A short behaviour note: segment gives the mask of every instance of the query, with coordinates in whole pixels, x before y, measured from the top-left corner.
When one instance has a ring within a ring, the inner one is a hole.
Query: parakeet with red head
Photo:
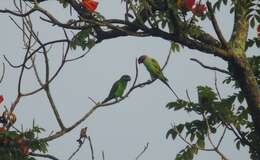
[[[178,99],[180,98],[177,95],[168,83],[168,79],[165,77],[159,64],[155,59],[146,55],[143,55],[138,58],[138,62],[139,64],[143,63],[146,68],[150,74],[150,75],[153,81],[153,79],[158,79],[162,81],[172,92],[176,97]]]

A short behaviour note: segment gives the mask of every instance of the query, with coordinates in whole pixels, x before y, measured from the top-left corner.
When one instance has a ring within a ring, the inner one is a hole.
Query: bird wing
[[[116,93],[119,89],[120,87],[120,83],[121,83],[119,79],[118,81],[116,81],[113,85],[111,89],[108,97],[111,99],[116,97]]]
[[[167,78],[163,75],[162,70],[159,64],[155,59],[151,58],[150,59],[150,64],[148,68],[150,68],[150,71],[149,71],[152,77],[159,78],[160,80],[167,81]]]
[[[159,72],[157,73],[161,72],[161,68],[159,64],[155,59],[151,58],[151,64],[156,72]]]
[[[117,93],[120,88],[120,84],[121,84],[120,80],[119,80],[115,82],[110,90],[108,97],[106,98],[105,99],[102,103],[104,103],[114,98],[118,97],[117,94]]]

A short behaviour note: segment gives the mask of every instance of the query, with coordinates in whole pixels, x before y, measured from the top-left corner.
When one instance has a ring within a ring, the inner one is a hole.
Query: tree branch
[[[0,82],[1,84],[4,78],[5,72],[5,64],[3,62],[2,65],[3,67],[2,72],[0,80]]]
[[[223,160],[228,160],[228,159],[222,152],[221,153],[219,149],[213,142],[210,135],[211,133],[210,126],[208,120],[205,115],[204,112],[202,115],[204,120],[205,120],[207,127],[207,136],[210,143],[213,148],[213,149],[216,153],[220,155]],[[225,132],[224,133],[221,138],[220,137],[219,143],[219,145],[222,140],[224,136]]]
[[[53,160],[59,160],[59,159],[52,155],[48,154],[44,154],[34,153],[33,152],[28,155],[32,156],[37,157],[47,158]]]
[[[207,1],[206,3],[207,5],[210,17],[210,19],[214,28],[215,31],[218,37],[218,38],[220,41],[223,47],[226,48],[228,47],[228,45],[219,27],[216,19],[214,13],[211,3],[212,2]]]
[[[149,143],[147,141],[146,145],[145,145],[143,150],[136,156],[135,160],[138,160],[145,152],[148,148],[149,147]]]
[[[190,60],[196,62],[204,68],[211,70],[217,71],[225,74],[231,75],[230,72],[227,71],[216,67],[213,67],[205,65],[201,62],[198,60],[194,58],[190,58]]]

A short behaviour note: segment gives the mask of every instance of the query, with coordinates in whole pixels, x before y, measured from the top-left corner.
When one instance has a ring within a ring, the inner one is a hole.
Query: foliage
[[[82,49],[83,50],[87,49],[85,48],[91,49],[95,44],[95,40],[91,38],[90,33],[91,35],[92,29],[92,27],[86,27],[86,28],[77,33],[72,39],[70,44],[71,48],[76,49],[77,46],[80,46]]]
[[[176,111],[183,110],[189,113],[193,113],[200,116],[202,119],[196,119],[190,122],[187,122],[176,125],[167,132],[166,137],[171,136],[174,141],[178,135],[180,136],[184,133],[184,137],[189,139],[190,143],[187,144],[186,148],[180,151],[176,158],[176,159],[187,160],[191,159],[197,154],[199,150],[205,150],[206,138],[210,141],[209,136],[220,133],[216,131],[220,131],[226,128],[231,132],[236,133],[234,139],[237,149],[240,149],[241,145],[245,146],[246,145],[250,147],[251,159],[257,159],[257,152],[259,152],[260,146],[259,147],[260,140],[255,131],[254,125],[253,124],[249,117],[248,109],[244,105],[243,101],[244,97],[240,94],[235,93],[225,98],[220,98],[217,93],[213,91],[213,89],[207,86],[198,86],[197,90],[198,92],[198,102],[181,100],[170,102],[165,106],[169,109],[172,109]],[[219,143],[220,145],[221,139]]]
[[[37,126],[33,125],[32,129],[28,129],[27,131],[23,132],[16,130],[12,131],[1,128],[3,129],[0,132],[0,151],[1,159],[16,160],[36,160],[28,155],[32,152],[33,152],[37,151],[45,153],[47,152],[47,142],[40,140],[37,139],[39,134],[43,131],[44,131],[44,129]]]

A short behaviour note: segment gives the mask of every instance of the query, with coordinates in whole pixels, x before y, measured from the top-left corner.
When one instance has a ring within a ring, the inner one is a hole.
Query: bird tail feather
[[[172,92],[178,100],[180,99],[176,93],[167,82],[168,81],[162,81]]]

